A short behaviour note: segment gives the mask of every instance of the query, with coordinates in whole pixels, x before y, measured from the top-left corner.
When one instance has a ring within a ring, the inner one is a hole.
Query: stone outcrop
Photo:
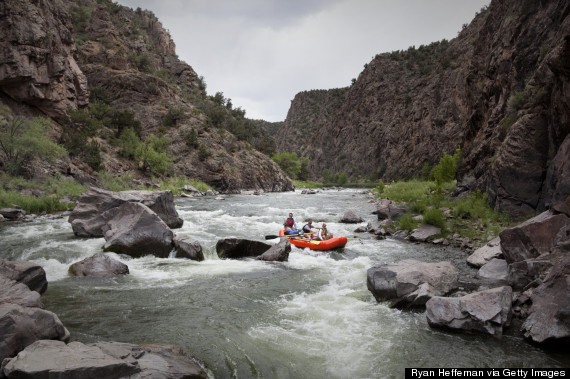
[[[124,275],[129,273],[128,266],[121,262],[108,256],[101,254],[96,254],[90,257],[75,263],[70,266],[68,271],[70,275],[77,276],[82,276],[101,277],[119,275]]]
[[[377,214],[378,220],[396,220],[408,211],[407,206],[403,204],[399,204],[391,200],[387,199],[379,199],[377,203],[375,213]]]
[[[539,215],[528,220],[514,227],[505,229],[500,233],[501,245],[501,249],[507,262],[511,263],[533,258],[549,253],[554,244],[555,239],[558,231],[570,224],[570,218],[563,214],[558,214],[554,215],[551,211],[545,211]]]
[[[198,261],[204,261],[204,256],[201,244],[196,240],[192,238],[187,236],[183,237],[174,236],[174,246],[177,252],[176,257],[179,258],[185,258]]]
[[[106,212],[125,203],[140,203],[146,205],[153,211],[171,228],[178,228],[182,226],[183,221],[179,216],[175,208],[172,192],[168,191],[129,191],[115,192],[95,187],[91,187],[79,197],[77,204],[69,217],[69,221],[75,234],[82,237],[102,237],[104,233],[102,229],[106,222],[102,215]]]
[[[266,243],[259,241],[235,238],[227,238],[219,240],[216,244],[216,251],[218,256],[223,259],[236,259],[250,257],[256,257],[262,254],[271,248],[272,246]]]
[[[283,238],[279,243],[273,246],[264,252],[260,255],[256,257],[256,260],[285,262],[288,261],[289,254],[291,250],[291,244],[287,239]]]
[[[427,301],[426,306],[426,315],[428,324],[432,327],[488,334],[495,336],[501,336],[504,328],[510,324],[511,316],[512,288],[505,286],[474,293],[461,297],[453,297],[449,298],[441,297],[434,297]]]
[[[87,79],[74,57],[76,50],[71,19],[62,0],[31,2],[33,1],[5,0],[0,5],[0,12],[3,16],[0,22],[0,51],[0,90],[15,101],[35,106],[47,115],[55,117],[64,115],[67,110],[87,105],[89,97]]]
[[[391,300],[391,307],[421,307],[432,297],[445,295],[457,288],[459,275],[458,271],[450,262],[426,263],[410,259],[389,264],[383,264],[367,269],[367,287],[378,301]]]
[[[457,179],[472,178],[467,189],[487,192],[490,205],[518,217],[542,211],[568,196],[570,151],[570,107],[568,62],[570,55],[570,9],[566,1],[526,2],[524,8],[515,0],[492,0],[456,38],[404,50],[379,54],[366,64],[350,87],[340,89],[305,91],[296,95],[276,139],[278,152],[294,152],[308,158],[312,178],[319,178],[326,167],[333,174],[342,172],[354,177],[366,173],[381,178],[384,182],[420,176],[424,167],[434,167],[444,153],[452,154],[459,146],[463,150]]]
[[[125,254],[135,257],[141,257],[147,255],[152,255],[163,258],[168,257],[173,249],[173,233],[162,219],[148,207],[141,203],[132,203],[128,202],[111,209],[100,215],[107,222],[102,228],[106,242],[104,246],[104,251],[112,251],[121,254]]]
[[[507,282],[509,273],[508,263],[504,259],[500,259],[494,258],[481,267],[477,273],[477,278],[483,279],[487,281],[502,282]]]

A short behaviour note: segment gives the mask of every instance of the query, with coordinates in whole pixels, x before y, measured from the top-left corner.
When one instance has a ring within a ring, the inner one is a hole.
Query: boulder
[[[552,267],[544,279],[543,283],[533,290],[531,297],[532,305],[529,310],[529,315],[523,324],[521,329],[525,336],[535,342],[542,343],[561,341],[567,341],[570,337],[570,256],[567,254],[557,254],[556,258],[552,260]]]
[[[0,342],[0,362],[5,358],[12,357],[37,340],[48,339],[58,340],[66,342],[70,339],[70,335],[57,316],[52,312],[35,307],[23,307],[16,304],[5,303],[0,305],[0,335],[3,336]]]
[[[185,193],[189,193],[192,196],[203,196],[203,193],[191,185],[185,185],[179,189]]]
[[[430,238],[441,233],[441,229],[433,225],[425,224],[420,227],[412,232],[409,237],[409,240],[413,242],[426,242]]]
[[[123,275],[128,274],[129,270],[127,265],[117,260],[102,254],[96,254],[77,263],[75,263],[70,266],[68,271],[70,275],[77,276],[105,277],[106,276]]]
[[[196,240],[188,236],[182,237],[174,236],[174,246],[177,252],[176,257],[179,258],[186,258],[197,261],[203,261],[204,257],[201,244]]]
[[[495,258],[502,258],[502,253],[500,245],[500,238],[496,237],[485,245],[474,251],[467,259],[467,263],[472,266],[477,268],[481,267],[491,260]]]
[[[0,215],[2,215],[5,219],[10,220],[17,220],[22,219],[26,216],[26,212],[20,208],[3,208],[1,209],[0,210]]]
[[[126,359],[116,358],[104,353],[100,348],[83,344],[79,342],[71,342],[67,344],[60,341],[51,341],[41,340],[33,343],[14,358],[3,364],[3,371],[7,378],[113,378],[128,377],[141,371],[136,361],[130,361]]]
[[[17,304],[23,307],[34,307],[43,308],[39,293],[35,291],[30,290],[26,285],[0,275],[0,304],[5,303]]]
[[[258,241],[235,238],[227,238],[218,241],[216,244],[216,251],[218,256],[223,259],[235,259],[249,257],[256,257],[267,251],[272,245]]]
[[[102,218],[106,221],[106,225],[102,228],[106,242],[104,246],[104,251],[112,251],[121,254],[125,254],[135,257],[141,257],[147,255],[152,255],[164,258],[169,256],[173,248],[173,234],[164,221],[157,216],[150,208],[141,203],[125,203],[102,214]]]
[[[515,290],[525,290],[527,287],[538,286],[548,271],[552,268],[553,264],[550,259],[549,255],[541,257],[512,263],[508,266],[508,277],[507,279],[510,286]]]
[[[377,213],[378,220],[382,220],[387,219],[396,220],[408,211],[408,207],[402,204],[398,204],[388,199],[380,199],[377,203],[377,210],[373,213]]]
[[[46,290],[48,286],[45,270],[40,266],[31,262],[21,261],[11,261],[0,259],[0,275],[2,275],[17,282],[27,285],[31,290],[43,294]]]
[[[507,262],[511,263],[537,257],[550,251],[554,244],[555,238],[558,232],[564,227],[570,224],[570,218],[563,214],[553,214],[549,211],[545,211],[539,215],[524,222],[514,227],[503,230],[500,234],[500,243],[501,249]]]
[[[494,258],[488,262],[483,266],[478,271],[476,276],[481,279],[492,281],[507,282],[509,270],[507,260]]]
[[[481,333],[488,334],[495,336],[502,336],[503,328],[510,324],[511,316],[512,290],[508,285],[466,295],[462,297],[454,297],[448,298],[436,296],[430,299],[426,304],[426,314],[427,322],[431,327],[449,329],[460,331]]]
[[[291,244],[287,239],[283,238],[279,243],[273,246],[266,251],[262,254],[256,257],[257,260],[270,261],[278,261],[283,262],[288,261],[289,254],[291,250]]]
[[[449,262],[427,263],[409,259],[394,263],[378,265],[367,270],[367,287],[378,301],[391,300],[391,307],[416,307],[423,306],[432,296],[443,296],[457,288],[459,274],[457,269]]]
[[[102,217],[102,214],[111,209],[119,206],[125,203],[141,203],[147,206],[152,210],[171,228],[178,228],[182,226],[183,221],[179,216],[175,208],[172,192],[168,191],[130,191],[114,192],[94,187],[91,187],[79,197],[77,204],[68,219],[75,234],[82,237],[102,237],[104,233],[102,229],[106,222]]]
[[[113,342],[99,342],[91,344],[85,344],[78,342],[72,342],[68,344],[58,341],[41,340],[27,347],[24,351],[14,358],[5,361],[3,368],[4,375],[8,378],[33,377],[50,378],[147,378],[168,379],[189,378],[206,379],[208,376],[201,361],[181,347],[171,345],[151,344],[143,346],[133,344]]]
[[[346,212],[345,212],[341,220],[339,221],[342,223],[358,223],[363,222],[363,220],[360,216],[356,215],[353,211],[348,211]]]

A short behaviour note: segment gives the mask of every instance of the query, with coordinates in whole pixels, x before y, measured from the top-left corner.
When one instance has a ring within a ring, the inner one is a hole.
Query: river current
[[[32,261],[44,267],[49,281],[48,291],[41,297],[45,308],[56,313],[70,332],[73,340],[88,343],[105,340],[134,343],[169,343],[185,347],[204,361],[212,376],[219,378],[402,378],[406,367],[508,367],[513,368],[566,367],[570,362],[565,355],[535,347],[509,330],[502,338],[451,333],[429,328],[424,312],[390,309],[387,303],[376,301],[366,287],[366,270],[374,265],[410,258],[426,261],[450,260],[460,269],[462,285],[469,286],[476,271],[465,264],[466,253],[456,249],[417,244],[390,239],[376,240],[370,234],[354,234],[355,224],[342,224],[338,221],[348,209],[366,219],[361,225],[375,221],[374,206],[360,190],[331,190],[304,196],[300,191],[260,195],[231,195],[220,201],[210,197],[176,199],[176,207],[185,224],[174,233],[193,237],[202,244],[206,260],[201,262],[172,258],[145,257],[136,259],[108,253],[129,266],[130,274],[122,277],[102,278],[69,277],[67,271],[71,264],[101,251],[104,239],[83,239],[75,237],[66,217],[46,216],[29,223],[0,225],[0,256],[7,259]],[[349,237],[347,246],[340,251],[320,252],[292,247],[288,262],[264,262],[253,260],[221,260],[216,256],[215,245],[220,238],[235,237],[264,241],[266,235],[276,235],[289,212],[293,212],[299,228],[310,217],[318,227],[324,221],[332,233]]]

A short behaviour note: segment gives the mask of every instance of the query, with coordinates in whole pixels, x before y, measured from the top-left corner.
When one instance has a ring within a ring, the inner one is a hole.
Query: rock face
[[[83,194],[79,198],[76,206],[69,217],[69,221],[75,234],[82,237],[102,237],[104,233],[102,229],[106,222],[102,215],[105,212],[126,203],[141,203],[147,206],[153,211],[171,228],[178,228],[182,226],[183,221],[179,216],[174,205],[173,194],[169,191],[130,191],[114,192],[95,187],[91,187]]]
[[[286,239],[282,239],[279,243],[273,246],[266,251],[262,254],[256,257],[256,260],[271,261],[276,261],[283,262],[288,261],[289,254],[291,250],[291,246],[290,242]]]
[[[69,108],[75,109],[88,103],[88,91],[87,80],[74,58],[75,48],[71,18],[65,10],[64,2],[60,0],[45,2],[37,2],[14,0],[5,0],[0,5],[0,12],[3,16],[0,22],[0,33],[3,37],[0,41],[0,87],[4,93],[16,101],[33,105],[46,114],[52,116],[62,116]]]
[[[427,301],[434,296],[442,296],[457,288],[457,283],[459,275],[457,270],[450,262],[426,263],[414,260],[405,260],[394,263],[375,266],[367,270],[367,287],[378,301],[391,300],[391,307],[415,307],[424,306]]]
[[[176,258],[187,258],[193,260],[199,261],[203,261],[204,257],[201,244],[196,240],[190,237],[180,237],[174,236],[174,245],[176,249],[177,253]]]
[[[85,259],[79,262],[72,264],[69,269],[69,274],[76,276],[84,276],[101,277],[119,275],[124,275],[129,273],[128,266],[121,262],[102,254],[96,254],[91,257]]]
[[[385,182],[420,175],[423,167],[436,165],[443,153],[452,154],[458,146],[463,150],[458,178],[473,177],[469,190],[479,189],[488,193],[491,206],[517,216],[540,211],[568,196],[570,149],[570,98],[568,94],[570,75],[567,62],[570,55],[570,11],[565,0],[542,2],[525,2],[524,8],[515,0],[492,0],[455,39],[378,55],[372,59],[350,87],[325,91],[307,91],[297,94],[292,102],[283,126],[278,132],[276,141],[278,152],[293,152],[309,158],[312,178],[319,178],[325,167],[333,173],[346,172],[350,177],[363,173],[374,174]]]
[[[504,327],[510,325],[511,314],[512,291],[510,287],[504,286],[459,297],[446,298],[442,297],[434,297],[427,301],[426,306],[426,315],[428,323],[431,327],[489,334],[496,336],[501,336]]]
[[[271,245],[258,241],[234,238],[227,238],[218,241],[216,244],[216,251],[219,257],[223,259],[229,258],[232,259],[236,259],[248,257],[256,257],[262,254],[271,248]]]
[[[113,208],[102,214],[102,218],[106,221],[106,225],[102,228],[106,242],[104,246],[104,250],[129,255],[133,257],[141,257],[147,255],[152,255],[165,258],[169,256],[173,248],[173,233],[163,221],[148,207],[141,203],[125,203],[117,207]]]

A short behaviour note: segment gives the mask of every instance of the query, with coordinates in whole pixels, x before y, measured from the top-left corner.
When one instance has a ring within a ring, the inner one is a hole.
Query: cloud
[[[348,86],[374,56],[379,53],[405,49],[440,40],[454,38],[464,23],[469,23],[480,8],[488,4],[489,0],[296,0],[292,1],[270,0],[167,0],[118,0],[124,5],[152,10],[171,34],[177,47],[177,54],[205,78],[208,93],[222,92],[237,107],[245,108],[247,117],[276,121],[284,120],[291,101],[297,92],[313,89],[324,89]]]

